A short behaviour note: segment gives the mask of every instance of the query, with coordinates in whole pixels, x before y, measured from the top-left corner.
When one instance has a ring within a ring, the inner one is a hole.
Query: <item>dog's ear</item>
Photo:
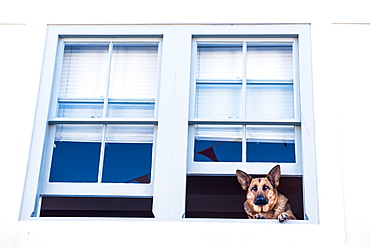
[[[243,189],[243,190],[247,190],[249,186],[252,179],[253,178],[246,173],[240,170],[237,170],[236,173],[237,178],[240,184]]]
[[[276,188],[279,184],[280,176],[281,172],[280,165],[276,165],[275,167],[271,169],[267,176],[267,177],[272,185]]]

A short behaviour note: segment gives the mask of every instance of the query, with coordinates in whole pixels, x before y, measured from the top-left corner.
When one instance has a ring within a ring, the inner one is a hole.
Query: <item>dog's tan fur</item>
[[[288,219],[296,219],[288,202],[288,198],[277,190],[277,186],[279,185],[280,175],[280,167],[278,164],[268,173],[266,177],[257,178],[253,178],[246,173],[240,170],[236,171],[237,178],[242,187],[246,192],[246,200],[244,204],[244,209],[250,219],[277,219],[281,222],[284,222]]]

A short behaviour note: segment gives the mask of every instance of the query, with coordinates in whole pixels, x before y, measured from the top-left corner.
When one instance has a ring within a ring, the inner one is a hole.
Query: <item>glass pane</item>
[[[96,99],[103,98],[106,79],[107,75],[108,55],[108,45],[99,44],[83,45],[71,45],[67,44],[65,47],[59,93],[59,98],[90,99]]]
[[[59,105],[58,116],[56,117],[73,118],[102,118],[103,112],[103,103],[89,103],[91,104],[85,103],[60,103]]]
[[[294,118],[294,109],[293,84],[257,84],[247,83],[247,94],[246,98],[247,106],[247,119],[269,120],[290,119]]]
[[[294,99],[293,76],[293,67],[292,44],[249,44],[247,50],[247,93],[246,97],[247,111],[247,119],[271,120],[278,119],[289,119],[294,118]]]
[[[220,126],[200,125],[196,125],[195,136],[194,161],[199,162],[242,162],[242,130],[241,126]]]
[[[197,84],[196,101],[196,109],[195,118],[200,118],[230,119],[242,117],[242,87],[241,83],[239,84],[226,83],[224,84],[205,84]]]
[[[109,92],[109,99],[149,99],[154,100],[156,97],[157,71],[158,61],[158,44],[118,44],[113,47],[110,87]]]
[[[153,142],[154,130],[154,125],[108,125],[106,131],[106,142],[111,143],[151,143]]]
[[[132,118],[153,118],[154,116],[154,102],[150,103],[109,103],[108,113],[108,117]]]
[[[198,44],[198,58],[197,79],[241,79],[242,75],[243,59],[242,60],[243,53],[242,48],[242,44]]]
[[[49,182],[97,182],[100,156],[102,126],[74,125],[58,125],[57,128],[52,159]]]
[[[129,126],[123,125],[122,126],[116,125],[110,125],[107,127],[106,138],[105,155],[104,162],[102,183],[150,183],[152,158],[153,140],[154,126],[144,125]]]
[[[247,50],[247,80],[293,80],[293,67],[292,44],[279,44],[275,45],[269,44],[249,44]]]
[[[274,127],[268,126],[247,126],[246,139],[247,137],[247,162],[263,162],[286,163],[295,163],[296,159],[295,152],[295,138],[294,127],[286,126],[278,126]]]

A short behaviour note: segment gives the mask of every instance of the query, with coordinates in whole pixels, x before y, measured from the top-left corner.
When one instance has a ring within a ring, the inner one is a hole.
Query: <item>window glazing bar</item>
[[[130,119],[110,118],[95,118],[84,119],[60,118],[56,118],[48,121],[49,126],[50,125],[63,124],[93,124],[91,125],[100,124],[133,124],[137,125],[144,124],[151,124],[156,125],[158,124],[158,120],[150,119]]]
[[[282,121],[278,120],[266,121],[252,120],[254,121],[242,120],[189,120],[189,125],[193,125],[200,124],[205,125],[203,124],[210,125],[270,125],[274,126],[278,125],[297,126],[301,126],[301,122],[299,121]]]

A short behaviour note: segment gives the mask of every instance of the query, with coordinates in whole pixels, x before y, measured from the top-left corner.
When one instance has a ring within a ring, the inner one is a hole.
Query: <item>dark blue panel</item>
[[[220,141],[203,141],[195,140],[194,157],[194,161],[199,162],[242,162],[242,142]]]
[[[119,183],[123,183],[127,182],[134,183],[149,183],[150,181],[151,166],[152,160],[152,143],[110,143],[106,144],[105,151],[105,155],[103,171],[103,175],[102,182]]]
[[[97,182],[100,154],[100,143],[74,142],[63,142],[59,141],[55,142],[55,146],[52,159],[51,169],[49,181],[52,182]]]
[[[247,162],[266,162],[295,163],[295,143],[271,143],[247,142]]]

